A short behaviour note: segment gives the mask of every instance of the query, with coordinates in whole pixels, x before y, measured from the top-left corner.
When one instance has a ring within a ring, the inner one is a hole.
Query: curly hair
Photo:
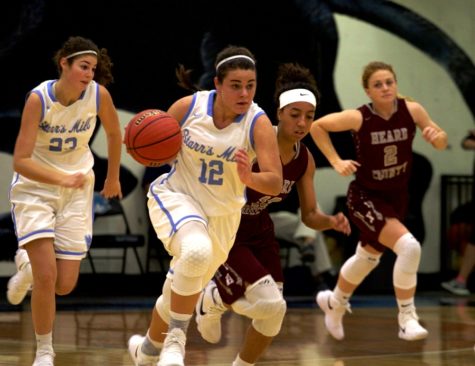
[[[97,60],[98,60],[94,76],[94,80],[105,86],[113,82],[113,78],[111,70],[113,65],[109,56],[107,49],[103,48],[100,49],[94,42],[89,39],[78,36],[71,36],[54,55],[53,60],[57,66],[58,74],[61,75],[62,71],[60,60],[65,56],[69,65],[72,65],[75,59],[81,55],[67,57],[77,52],[90,50],[97,53]]]

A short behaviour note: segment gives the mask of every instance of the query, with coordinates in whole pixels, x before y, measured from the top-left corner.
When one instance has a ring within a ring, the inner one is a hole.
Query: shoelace
[[[224,306],[219,304],[214,303],[216,304],[210,306],[208,309],[207,313],[210,315],[222,315],[228,309]]]
[[[177,343],[184,348],[185,346],[186,341],[183,339],[182,339],[173,333],[161,333],[164,334],[166,337],[167,341],[167,345],[171,344],[172,343]],[[168,337],[169,336],[171,337]]]
[[[412,310],[409,310],[402,312],[403,316],[406,318],[410,317],[411,318],[417,321],[419,320],[419,318],[417,314],[414,309],[410,309]]]
[[[351,314],[352,314],[351,306],[349,302],[345,305],[341,305],[344,306],[346,311]]]
[[[352,312],[350,303],[348,302],[345,304],[340,303],[339,301],[335,299],[335,302],[338,304],[333,308],[338,309],[344,308],[344,312],[345,311],[351,314]],[[330,299],[329,301],[331,301]]]
[[[419,321],[419,318],[416,312],[415,306],[412,304],[413,305],[409,306],[401,312],[402,317],[404,322],[408,320],[408,318],[418,321]]]

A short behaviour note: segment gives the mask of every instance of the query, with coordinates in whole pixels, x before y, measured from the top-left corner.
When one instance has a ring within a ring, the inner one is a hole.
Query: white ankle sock
[[[347,304],[352,294],[350,293],[346,293],[340,290],[340,289],[337,285],[333,291],[333,295],[332,297],[340,302],[340,304],[345,305]]]
[[[37,348],[37,350],[42,349],[47,349],[51,351],[53,350],[52,341],[52,332],[42,335],[36,334]]]
[[[150,331],[147,331],[146,338],[152,345],[158,349],[161,349],[163,346],[163,342],[156,341],[151,338],[149,332]]]
[[[178,328],[182,330],[186,335],[190,320],[192,318],[192,314],[182,314],[171,311],[170,312],[170,318],[169,331],[175,328]]]
[[[412,296],[411,298],[402,300],[396,298],[398,306],[400,312],[405,312],[414,307],[414,299]]]
[[[148,356],[158,356],[163,345],[163,343],[154,341],[150,338],[148,330],[145,338],[141,346],[141,349],[142,353]]]

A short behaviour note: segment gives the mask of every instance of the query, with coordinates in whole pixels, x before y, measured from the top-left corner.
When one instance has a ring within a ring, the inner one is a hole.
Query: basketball
[[[151,167],[158,167],[174,159],[180,150],[182,142],[182,135],[180,126],[177,120],[169,114],[163,111],[156,109],[147,109],[136,114],[128,123],[125,128],[124,142],[128,153],[140,164]]]

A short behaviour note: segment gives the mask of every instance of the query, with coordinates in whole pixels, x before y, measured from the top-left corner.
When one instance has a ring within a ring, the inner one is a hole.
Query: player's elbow
[[[282,185],[281,184],[277,186],[275,186],[273,185],[269,187],[268,188],[266,192],[262,192],[264,193],[271,196],[277,196],[281,193],[282,189]]]
[[[21,156],[21,157],[14,154],[13,161],[13,170],[23,176],[28,169],[28,163],[31,159],[31,157]]]
[[[302,213],[301,217],[302,223],[306,226],[310,228],[314,228],[312,227],[315,226],[312,219],[312,215],[308,214]]]

